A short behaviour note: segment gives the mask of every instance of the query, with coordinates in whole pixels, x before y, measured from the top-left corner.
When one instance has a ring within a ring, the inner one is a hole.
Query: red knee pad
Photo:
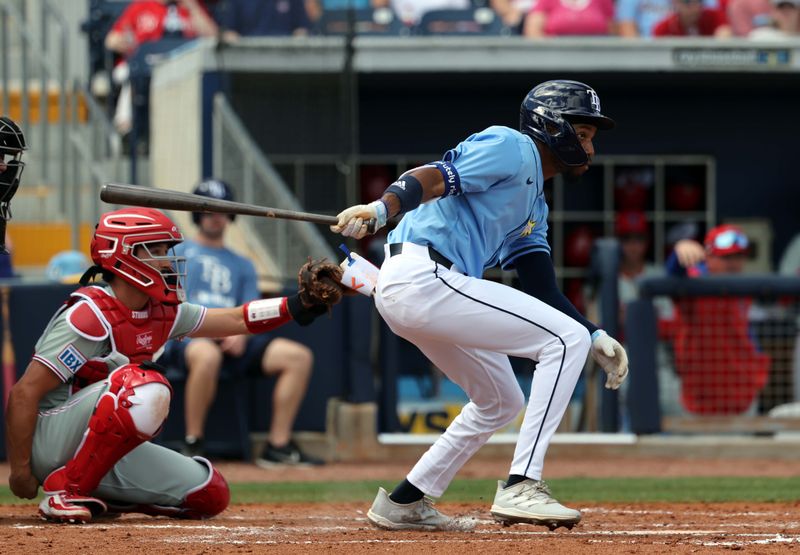
[[[72,459],[65,464],[66,481],[65,490],[72,494],[90,495],[98,485],[103,476],[124,456],[139,445],[154,436],[138,431],[129,411],[133,405],[129,398],[135,395],[135,388],[148,384],[155,383],[163,385],[172,391],[171,386],[163,375],[135,364],[129,364],[121,367],[109,376],[109,389],[99,398],[82,441]]]
[[[205,519],[218,515],[228,507],[230,500],[230,489],[224,477],[208,460],[202,457],[194,457],[194,459],[205,464],[209,468],[210,474],[208,480],[188,493],[181,506],[181,511],[176,517],[190,519]]]

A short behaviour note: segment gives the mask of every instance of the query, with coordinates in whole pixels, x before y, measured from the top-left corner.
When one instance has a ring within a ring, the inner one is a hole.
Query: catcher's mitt
[[[299,289],[298,293],[302,303],[307,306],[315,306],[324,305],[329,307],[339,302],[343,295],[343,286],[340,282],[343,272],[340,266],[324,258],[314,261],[309,257],[307,262],[300,268],[298,276]]]

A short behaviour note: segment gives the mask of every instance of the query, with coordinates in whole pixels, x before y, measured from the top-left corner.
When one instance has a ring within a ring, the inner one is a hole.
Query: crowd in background
[[[159,29],[158,19],[171,18],[171,30],[180,29],[188,37],[222,34],[225,39],[234,40],[241,36],[268,36],[318,34],[326,34],[325,20],[351,8],[357,11],[375,10],[379,21],[397,20],[412,35],[426,18],[456,20],[460,11],[464,20],[475,19],[484,24],[494,18],[501,22],[504,34],[519,34],[533,39],[562,36],[591,36],[616,35],[625,37],[700,36],[728,37],[733,36],[760,38],[798,35],[800,31],[800,0],[330,0],[134,0],[128,11],[137,15],[150,32],[142,33],[135,30],[131,36],[138,40],[153,40],[153,30]],[[442,33],[495,30],[499,27],[473,26],[438,27]],[[119,52],[129,52],[134,43],[117,41],[111,48]],[[132,17],[123,16],[129,25],[137,26]]]

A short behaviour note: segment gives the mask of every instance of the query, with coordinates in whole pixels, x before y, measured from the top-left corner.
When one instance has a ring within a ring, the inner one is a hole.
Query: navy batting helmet
[[[599,97],[591,87],[577,81],[561,80],[543,82],[531,90],[522,102],[520,113],[520,131],[545,143],[555,154],[560,161],[567,166],[578,167],[588,163],[588,158],[571,124],[580,123],[591,124],[602,130],[612,129],[615,125],[613,120],[601,114]]]
[[[234,201],[234,196],[233,191],[228,183],[214,178],[205,180],[196,186],[193,192],[195,194],[216,199]],[[198,212],[192,212],[192,219],[195,225],[199,225],[202,213]],[[229,218],[232,222],[235,218],[235,214],[229,214]]]

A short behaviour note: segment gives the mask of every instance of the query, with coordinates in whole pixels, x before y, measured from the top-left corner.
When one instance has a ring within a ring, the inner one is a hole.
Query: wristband
[[[265,332],[276,328],[291,320],[292,316],[288,308],[288,301],[286,297],[257,300],[246,303],[242,306],[245,325],[251,334],[256,334]]]
[[[306,326],[313,322],[318,316],[328,313],[329,308],[325,305],[315,305],[307,307],[303,304],[298,294],[287,298],[287,310],[292,319],[302,326]]]
[[[591,339],[593,343],[599,336],[603,335],[607,335],[607,333],[602,329],[598,329],[591,334]]]
[[[409,174],[400,177],[385,190],[384,193],[391,193],[398,197],[401,207],[399,212],[407,212],[413,210],[419,206],[422,200],[423,194],[423,189],[422,185],[417,178]]]
[[[376,229],[380,229],[386,225],[388,218],[388,209],[385,202],[381,199],[371,202],[369,206],[374,206],[376,214]]]

